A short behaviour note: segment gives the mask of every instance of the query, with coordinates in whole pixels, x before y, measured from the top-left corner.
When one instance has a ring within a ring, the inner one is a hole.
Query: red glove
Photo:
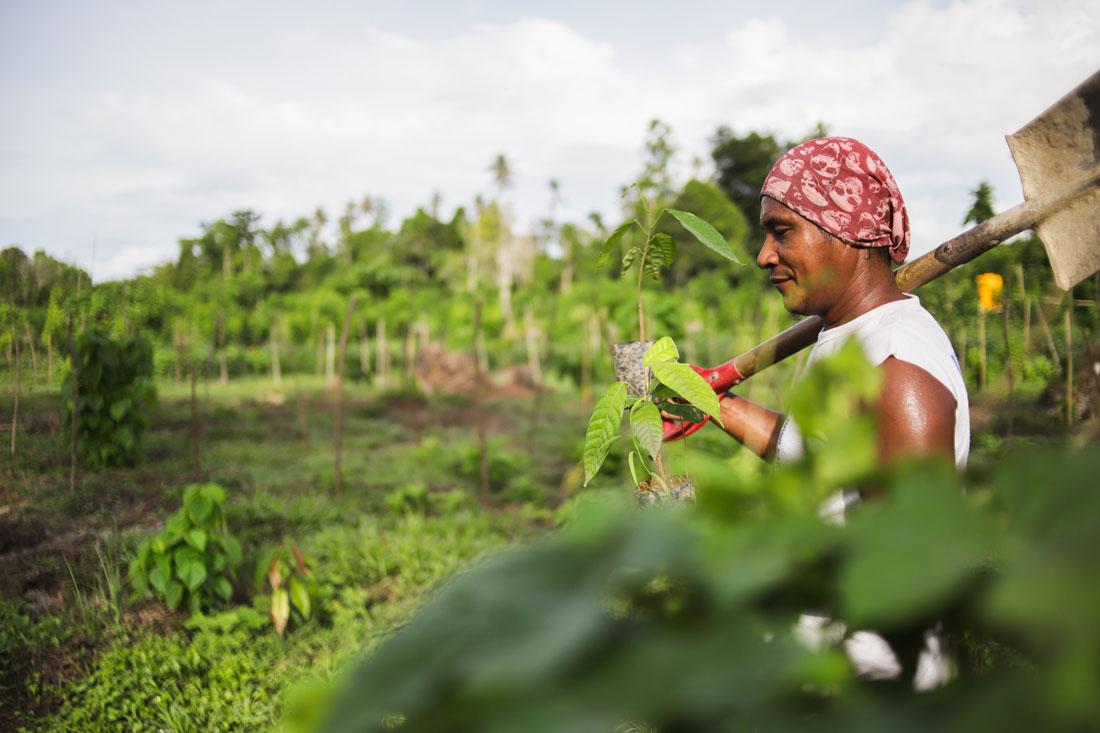
[[[724,393],[732,387],[744,380],[737,368],[733,359],[719,366],[708,369],[692,365],[692,368],[710,384],[716,393]],[[701,428],[709,419],[710,415],[704,415],[703,421],[697,423],[663,417],[663,442],[674,442],[686,437]]]

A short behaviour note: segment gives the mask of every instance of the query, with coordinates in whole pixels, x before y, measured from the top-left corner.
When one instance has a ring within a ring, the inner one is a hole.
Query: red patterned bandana
[[[846,243],[858,247],[889,247],[894,263],[903,262],[909,250],[910,238],[908,215],[899,189],[890,171],[876,154],[857,140],[841,137],[826,137],[802,143],[784,154],[774,166],[765,181],[760,195],[775,199]]]

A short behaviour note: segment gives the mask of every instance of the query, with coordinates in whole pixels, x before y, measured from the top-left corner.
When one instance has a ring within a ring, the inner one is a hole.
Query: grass
[[[472,404],[466,397],[427,397],[414,393],[377,394],[355,384],[345,390],[343,492],[334,493],[331,445],[332,397],[319,379],[302,378],[308,443],[302,440],[292,378],[279,394],[265,378],[199,385],[201,475],[226,487],[228,524],[245,549],[232,603],[219,613],[194,623],[150,600],[132,599],[124,570],[135,547],[181,505],[182,490],[193,478],[189,386],[160,383],[154,421],[145,438],[145,460],[138,466],[98,472],[79,470],[75,492],[69,490],[67,444],[42,416],[60,408],[58,390],[22,394],[19,407],[28,429],[18,435],[16,459],[0,471],[0,519],[46,525],[49,539],[20,560],[14,581],[22,584],[21,599],[3,602],[0,659],[8,673],[0,680],[0,726],[33,730],[218,730],[269,729],[279,721],[291,690],[331,677],[408,618],[434,588],[481,556],[543,532],[578,457],[577,446],[585,415],[555,395],[544,396],[534,455],[528,453],[531,399],[491,400],[488,405],[493,509],[477,506],[479,476]],[[298,546],[327,594],[316,618],[277,636],[266,614],[266,587],[253,585],[254,567],[266,547]],[[32,586],[51,599],[49,606],[32,603]],[[0,398],[0,410],[10,410],[10,399]],[[401,492],[423,498],[410,504]]]

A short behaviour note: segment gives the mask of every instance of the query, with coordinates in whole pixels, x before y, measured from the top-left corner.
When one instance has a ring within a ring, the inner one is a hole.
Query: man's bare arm
[[[913,364],[890,357],[882,364],[885,374],[882,397],[879,406],[879,421],[880,431],[879,454],[884,463],[899,457],[933,455],[954,458],[954,441],[956,400],[948,388],[925,370]]]
[[[721,426],[729,434],[765,460],[773,460],[783,418],[782,414],[764,407],[732,393],[728,393],[721,398],[720,403]]]

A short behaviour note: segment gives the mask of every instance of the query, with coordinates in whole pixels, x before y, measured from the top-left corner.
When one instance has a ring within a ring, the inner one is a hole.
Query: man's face
[[[828,314],[848,292],[853,279],[858,258],[858,250],[827,234],[808,220],[774,199],[766,196],[762,198],[760,224],[767,237],[757,259],[758,267],[770,270],[770,280],[782,296],[785,307],[791,312],[802,315],[820,315],[829,322]]]

